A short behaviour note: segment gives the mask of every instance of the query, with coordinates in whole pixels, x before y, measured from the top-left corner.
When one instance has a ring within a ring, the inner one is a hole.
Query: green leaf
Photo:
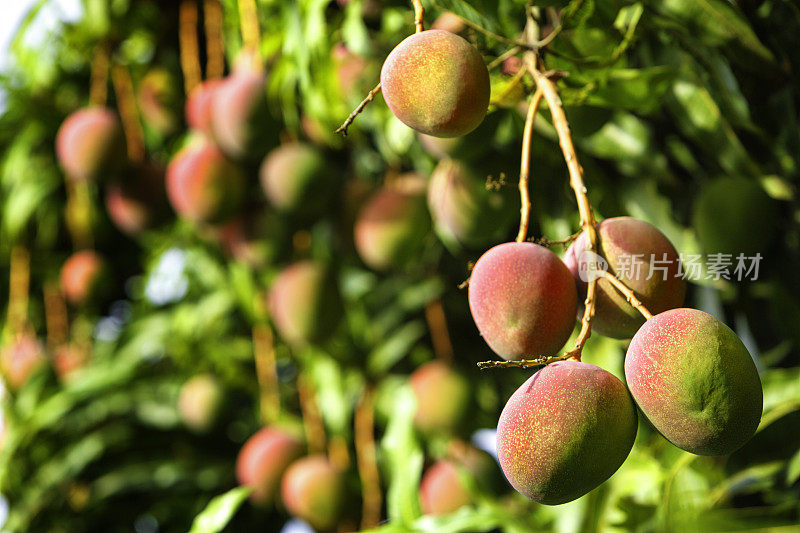
[[[238,487],[212,499],[203,511],[195,517],[190,533],[216,533],[222,531],[232,518],[247,498],[252,490],[250,487]]]
[[[417,406],[415,397],[409,385],[405,385],[397,391],[393,412],[391,412],[385,436],[380,443],[387,460],[389,472],[389,485],[386,497],[388,519],[400,525],[408,525],[421,515],[420,504],[418,498],[418,490],[424,458],[422,450],[415,436],[413,421]]]
[[[595,4],[594,0],[571,0],[567,7],[564,11],[562,17],[562,24],[565,30],[581,28],[595,11]]]

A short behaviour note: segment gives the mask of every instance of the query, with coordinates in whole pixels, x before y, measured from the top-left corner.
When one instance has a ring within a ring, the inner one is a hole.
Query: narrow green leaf
[[[246,499],[252,490],[250,487],[238,487],[212,499],[203,511],[195,517],[190,533],[216,533],[222,531],[232,518]]]

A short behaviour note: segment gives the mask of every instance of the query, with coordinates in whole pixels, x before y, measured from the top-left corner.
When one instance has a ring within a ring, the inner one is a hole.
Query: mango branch
[[[529,180],[532,138],[534,120],[543,96],[541,89],[537,89],[531,99],[529,104],[524,128],[522,146],[520,169],[519,188],[521,204],[520,209],[520,225],[516,241],[522,242],[526,241],[531,209],[531,204],[529,192]]]
[[[424,9],[421,0],[412,0],[413,5],[415,14],[415,32],[418,33],[424,31],[423,19],[424,15]]]
[[[503,361],[499,361],[495,360],[479,362],[477,365],[481,370],[499,368],[529,368],[539,366],[544,366],[558,361],[562,361],[572,357],[569,352],[560,355],[550,356],[538,356],[530,359]]]
[[[377,461],[374,431],[374,391],[371,385],[367,385],[362,393],[354,414],[354,431],[357,466],[361,482],[363,499],[361,529],[370,529],[378,526],[381,519],[382,497],[380,482],[380,474]]]
[[[642,314],[646,321],[653,317],[652,313],[648,310],[636,296],[634,292],[622,282],[619,278],[605,270],[598,270],[596,274],[607,280],[625,297],[629,304]]]
[[[335,130],[335,133],[342,133],[345,137],[347,134],[347,130],[355,119],[374,98],[381,89],[381,83],[378,83],[368,94],[365,98],[351,114],[347,118],[341,126]]]
[[[431,335],[435,355],[440,359],[448,362],[452,362],[454,353],[452,344],[448,330],[446,318],[441,300],[437,299],[428,304],[425,308],[425,315]]]
[[[211,79],[220,78],[224,73],[224,40],[222,30],[222,8],[219,0],[205,0],[203,11],[204,26],[206,38],[206,53],[207,57],[206,66],[206,78]]]
[[[129,158],[133,161],[142,161],[145,156],[144,135],[134,94],[134,87],[128,69],[120,65],[113,65],[112,70],[112,80],[117,98],[117,104],[127,144]]]
[[[97,44],[94,50],[91,66],[91,71],[90,92],[89,97],[90,105],[97,106],[105,106],[107,99],[107,90],[109,66],[109,53],[107,43],[103,42]]]
[[[537,85],[541,89],[548,104],[559,141],[570,176],[570,185],[575,194],[580,217],[582,230],[587,236],[588,245],[587,250],[593,252],[597,251],[597,235],[593,210],[587,195],[587,189],[583,180],[583,170],[579,163],[568,123],[555,85],[548,75],[536,69],[529,69]],[[588,282],[584,313],[581,322],[581,329],[575,344],[575,348],[569,352],[570,356],[580,360],[580,355],[585,344],[591,334],[591,325],[595,311],[596,286],[597,280],[593,279]]]
[[[201,80],[201,69],[199,57],[199,47],[197,35],[198,12],[197,5],[194,0],[185,0],[180,4],[179,11],[179,37],[180,61],[184,79],[184,87],[186,94],[189,94],[193,88],[199,84]]]

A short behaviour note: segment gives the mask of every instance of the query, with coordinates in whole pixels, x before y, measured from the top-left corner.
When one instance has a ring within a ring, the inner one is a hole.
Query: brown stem
[[[280,410],[280,401],[279,386],[274,346],[274,337],[270,326],[263,321],[254,325],[252,332],[256,370],[256,375],[259,387],[260,410],[262,422],[266,425],[274,422],[279,418]]]
[[[44,300],[44,308],[47,331],[48,344],[51,350],[61,345],[67,341],[69,336],[69,330],[67,308],[59,287],[57,281],[49,281],[43,286]]]
[[[30,279],[30,253],[24,245],[16,245],[11,249],[9,280],[9,300],[7,314],[7,320],[13,334],[16,335],[22,333],[27,322]]]
[[[206,40],[206,51],[207,55],[206,68],[206,79],[215,79],[221,77],[224,72],[224,42],[222,30],[222,8],[219,0],[204,0],[204,7],[203,11],[204,25]]]
[[[337,133],[342,133],[345,137],[347,134],[347,130],[355,119],[374,98],[381,89],[381,85],[379,82],[368,94],[366,97],[348,117],[340,127],[334,131]]]
[[[553,122],[570,176],[570,185],[575,194],[580,216],[582,231],[587,234],[588,250],[593,252],[597,251],[597,237],[593,210],[587,195],[587,190],[583,180],[583,170],[579,163],[568,123],[555,85],[549,77],[537,69],[529,69],[537,85],[543,92],[551,113]],[[586,342],[591,334],[591,324],[595,311],[596,278],[588,282],[584,313],[581,322],[581,328],[574,349],[568,353],[578,359]]]
[[[260,41],[260,32],[257,13],[257,8],[254,0],[239,0],[238,3],[240,19],[240,29],[244,48],[253,52],[256,57],[258,56]]]
[[[363,498],[361,530],[376,528],[381,518],[382,497],[374,436],[374,389],[368,385],[363,391],[355,411],[354,420],[355,445],[358,470],[361,481]]]
[[[491,70],[502,64],[505,60],[518,54],[522,49],[518,46],[514,46],[487,64],[487,70]]]
[[[297,380],[297,385],[303,422],[309,453],[314,454],[325,452],[326,436],[324,424],[316,400],[315,390],[313,386],[302,373]]]
[[[642,314],[642,315],[648,321],[653,315],[636,296],[632,289],[626,286],[619,278],[605,270],[599,270],[595,273],[604,278],[610,283],[625,297],[629,304]]]
[[[543,96],[542,90],[538,87],[529,104],[527,113],[523,135],[520,169],[519,189],[521,202],[520,213],[520,225],[516,241],[522,242],[526,241],[531,209],[531,204],[529,192],[529,179],[533,126],[534,120]]]
[[[145,155],[144,140],[144,135],[134,95],[133,85],[128,68],[115,64],[112,68],[112,79],[117,99],[117,104],[127,144],[129,158],[133,161],[142,161]]]
[[[69,232],[73,242],[73,246],[77,249],[85,249],[93,247],[93,239],[91,227],[92,217],[92,202],[88,184],[85,180],[73,181],[67,178],[65,183],[66,189],[65,221]]]
[[[437,357],[443,361],[450,362],[453,360],[454,351],[448,330],[445,312],[440,300],[436,299],[428,304],[425,308],[425,314],[431,335],[434,351]]]
[[[334,466],[343,472],[348,469],[350,465],[350,455],[347,441],[342,435],[335,435],[330,438],[328,445],[328,455],[329,459]]]
[[[413,8],[414,6],[415,17],[414,21],[415,25],[415,32],[418,33],[424,31],[423,19],[424,15],[424,9],[421,0],[412,0]]]
[[[534,241],[538,244],[546,247],[557,246],[557,245],[564,246],[568,245],[575,241],[584,231],[581,230],[571,235],[565,239],[553,241],[546,239],[548,238],[542,237]]]
[[[478,367],[483,370],[497,368],[527,368],[546,365],[555,362],[565,360],[574,356],[569,353],[553,356],[540,356],[529,359],[513,361],[499,361],[495,360],[489,361],[485,361],[477,363]]]
[[[200,82],[202,78],[199,56],[199,47],[197,34],[198,12],[195,0],[183,0],[180,5],[179,10],[179,35],[180,59],[184,80],[185,94],[189,94]]]
[[[97,106],[105,106],[107,101],[107,92],[109,64],[109,54],[107,42],[100,42],[95,47],[94,53],[91,64],[91,70],[90,93],[89,97],[90,105]]]

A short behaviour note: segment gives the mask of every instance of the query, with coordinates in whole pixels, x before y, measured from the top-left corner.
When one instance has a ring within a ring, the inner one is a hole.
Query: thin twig
[[[566,246],[570,244],[576,240],[584,231],[580,230],[565,239],[553,241],[543,237],[535,240],[536,244],[547,247],[556,246]]]
[[[368,94],[366,97],[358,106],[347,118],[341,126],[334,133],[342,133],[345,137],[347,134],[347,130],[355,119],[374,98],[381,89],[381,85],[379,82]]]
[[[179,37],[180,61],[184,79],[184,86],[186,94],[189,94],[194,87],[200,83],[202,76],[199,55],[199,47],[197,33],[198,14],[197,5],[194,0],[183,0],[180,5],[179,10]]]
[[[224,72],[224,41],[222,31],[222,8],[219,0],[204,0],[204,6],[203,13],[206,42],[207,61],[206,62],[206,79],[213,79],[221,77]]]
[[[533,127],[534,120],[543,96],[542,90],[538,87],[529,104],[524,129],[522,147],[520,169],[519,188],[521,204],[520,211],[520,225],[516,241],[522,242],[526,241],[531,209],[531,204],[529,190],[529,182],[531,151]]]
[[[104,41],[96,44],[91,64],[91,75],[89,100],[91,105],[98,106],[105,106],[107,99],[107,92],[109,64],[109,57],[108,44]]]
[[[514,46],[496,58],[487,65],[487,70],[491,70],[495,68],[501,64],[507,59],[516,55],[522,50],[519,46]]]
[[[625,297],[629,304],[642,314],[645,320],[649,320],[653,315],[636,296],[634,292],[622,282],[619,278],[605,270],[599,270],[595,273],[608,281]]]
[[[362,393],[354,414],[354,425],[356,456],[359,475],[361,480],[363,499],[361,529],[365,530],[377,527],[381,519],[382,497],[374,436],[374,391],[371,386],[367,386]]]
[[[143,161],[145,154],[144,135],[134,94],[134,89],[129,70],[123,65],[114,65],[111,71],[113,83],[117,100],[117,104],[127,144],[128,156],[132,161]]]
[[[253,326],[252,333],[256,376],[259,387],[259,401],[262,424],[268,425],[276,421],[280,414],[280,397],[274,345],[274,336],[271,329],[267,323],[261,321]]]
[[[67,309],[66,304],[56,281],[50,280],[43,285],[44,308],[48,345],[52,351],[53,350],[67,341],[69,336],[69,330]]]
[[[312,454],[323,453],[325,449],[326,437],[325,427],[319,409],[316,399],[316,392],[313,386],[305,375],[301,373],[297,379],[297,386],[302,417],[309,453]]]
[[[575,194],[581,221],[582,231],[587,234],[588,250],[593,252],[597,251],[597,237],[593,210],[587,195],[587,190],[583,180],[583,169],[579,163],[568,123],[556,87],[547,75],[537,69],[530,70],[538,88],[542,89],[550,110],[554,126],[558,135],[559,141],[570,175],[570,184]],[[591,324],[595,311],[596,279],[591,279],[588,284],[584,312],[581,322],[581,328],[573,350],[568,352],[579,360],[583,347],[591,334]]]
[[[430,331],[435,354],[439,359],[449,362],[453,360],[454,351],[447,326],[446,316],[440,299],[436,299],[425,306],[425,315]]]
[[[529,359],[510,361],[498,361],[496,360],[480,362],[476,364],[481,370],[500,368],[529,368],[539,366],[544,366],[548,364],[574,357],[570,352],[568,352],[563,354],[554,356],[540,356]]]
[[[257,7],[254,0],[239,0],[238,5],[240,20],[240,29],[244,48],[247,48],[257,56],[260,43],[260,31],[257,12]]]
[[[21,334],[28,321],[28,307],[30,283],[30,252],[24,245],[17,245],[12,248],[9,269],[9,300],[7,312],[7,321],[13,334]]]
[[[423,20],[424,14],[424,9],[421,0],[412,0],[413,5],[415,14],[415,32],[418,33],[424,31],[424,24]]]

